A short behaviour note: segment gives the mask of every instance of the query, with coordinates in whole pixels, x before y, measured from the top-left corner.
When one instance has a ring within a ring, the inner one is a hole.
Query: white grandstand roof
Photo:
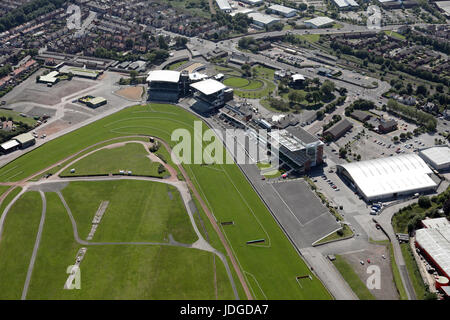
[[[442,147],[433,147],[423,150],[420,151],[420,154],[424,156],[434,164],[437,166],[445,166],[450,164],[450,149],[447,145]]]
[[[436,228],[428,229],[430,228],[420,229],[416,231],[416,240],[420,247],[425,250],[446,274],[450,276],[450,226],[443,226],[445,227]]]
[[[201,81],[191,84],[191,88],[192,87],[198,91],[206,95],[210,95],[218,92],[228,87],[225,86],[225,85],[220,82],[213,79],[209,79]]]
[[[154,70],[156,71],[151,71],[148,73],[147,82],[153,82],[151,81],[158,82],[163,82],[178,83],[180,78],[180,72],[176,71],[168,70]]]
[[[407,155],[396,156],[344,164],[339,166],[345,169],[358,187],[364,194],[368,198],[387,196],[393,195],[394,193],[409,192],[435,187],[436,184],[429,175],[433,172],[424,161],[417,154],[405,154]]]
[[[334,20],[328,17],[317,17],[312,19],[304,21],[305,23],[309,23],[319,27],[325,25],[329,24],[334,22]]]
[[[353,0],[333,0],[336,4],[337,6],[341,8],[345,7],[354,6],[359,6],[357,2]]]
[[[290,134],[287,130],[283,129],[284,130],[275,130],[270,132],[270,136],[281,145],[288,149],[289,151],[293,152],[301,150],[305,148],[305,144],[298,138]]]
[[[279,22],[281,20],[278,18],[276,18],[266,14],[262,14],[258,12],[253,12],[248,14],[249,17],[253,18],[254,21],[257,22],[261,23],[265,25],[275,22]]]
[[[194,72],[195,73],[190,73],[189,75],[189,79],[192,81],[197,81],[205,79],[209,78],[208,77],[208,75],[202,73]]]

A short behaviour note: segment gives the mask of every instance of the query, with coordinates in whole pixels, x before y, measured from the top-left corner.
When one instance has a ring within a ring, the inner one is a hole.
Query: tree
[[[421,84],[417,86],[416,93],[417,95],[421,95],[426,96],[428,91],[427,92],[427,88],[422,84]]]
[[[312,99],[314,102],[315,103],[319,102],[320,101],[322,97],[320,92],[318,91],[313,91],[312,94]]]
[[[430,197],[424,196],[420,196],[418,202],[419,206],[422,208],[427,208],[431,207],[431,202],[429,198]]]
[[[168,50],[169,48],[168,44],[167,44],[165,39],[161,34],[158,38],[158,45],[160,49],[164,50]]]
[[[132,39],[128,39],[125,41],[125,45],[126,49],[132,49],[134,45],[134,41]]]
[[[136,81],[137,75],[138,77],[138,72],[135,70],[131,70],[133,71],[130,71],[131,82],[133,85]]]
[[[321,93],[326,97],[328,97],[332,94],[335,89],[335,84],[331,81],[329,80],[325,80],[322,85],[320,89]]]

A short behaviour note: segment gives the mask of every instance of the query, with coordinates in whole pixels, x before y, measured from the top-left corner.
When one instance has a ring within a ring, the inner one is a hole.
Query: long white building
[[[355,8],[359,7],[358,3],[354,0],[333,0],[335,4],[338,8],[342,10]]]
[[[432,171],[424,161],[417,154],[406,154],[399,156],[395,156],[383,158],[337,165],[337,170],[340,175],[349,180],[361,195],[368,201],[390,198],[394,198],[398,196],[433,190],[437,187],[437,183],[431,178]]]

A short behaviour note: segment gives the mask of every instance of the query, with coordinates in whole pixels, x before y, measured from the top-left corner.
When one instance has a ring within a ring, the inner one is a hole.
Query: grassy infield
[[[47,193],[48,203],[46,224],[29,292],[28,298],[48,297],[59,298],[216,298],[211,283],[203,279],[213,278],[211,255],[193,249],[152,246],[90,246],[82,263],[82,290],[69,292],[61,289],[66,278],[65,268],[74,262],[76,252],[80,246],[74,242],[70,223],[56,194]],[[223,227],[223,231],[256,299],[331,299],[330,295],[316,278],[298,285],[294,277],[311,273],[308,269],[236,165],[183,165],[218,221],[234,221],[234,225]],[[171,192],[174,200],[167,200],[169,190],[141,194],[144,187],[121,186],[115,183],[102,186],[72,183],[63,192],[77,220],[81,238],[87,235],[91,218],[102,200],[111,200],[110,205],[93,241],[118,240],[156,239],[165,240],[170,232],[179,241],[192,239],[185,229],[187,216],[175,218],[163,211],[156,216],[151,216],[157,211],[176,200],[176,192]],[[171,143],[170,134],[174,129],[183,127],[191,131],[196,117],[177,107],[166,105],[152,105],[131,107],[50,142],[0,169],[0,180],[19,180],[97,142],[110,138],[135,134],[155,135]],[[234,298],[222,263],[216,258],[219,298]],[[202,233],[201,218],[212,245],[220,251],[224,250],[204,213],[200,210],[196,220]],[[31,231],[19,241],[10,241],[18,253],[27,242],[34,243],[34,237]],[[248,246],[245,241],[261,238],[267,239],[264,245]],[[38,217],[26,226],[37,230]],[[16,265],[27,270],[29,258]],[[233,271],[241,299],[245,297]],[[7,224],[16,225],[12,213],[7,220]],[[40,216],[39,206],[35,205],[32,215]],[[147,212],[152,215],[134,216],[133,212]],[[12,277],[10,268],[5,277]],[[151,227],[155,223],[160,223],[159,227]],[[133,199],[123,204],[123,199]]]
[[[148,154],[143,145],[136,143],[129,143],[124,146],[111,149],[104,149],[97,151],[74,164],[62,172],[61,176],[78,176],[98,174],[110,174],[108,173],[118,174],[120,170],[132,171],[132,173],[136,175],[158,177],[164,176],[167,172],[160,174],[158,172],[159,163],[150,161]],[[69,172],[72,168],[76,169],[75,173]]]

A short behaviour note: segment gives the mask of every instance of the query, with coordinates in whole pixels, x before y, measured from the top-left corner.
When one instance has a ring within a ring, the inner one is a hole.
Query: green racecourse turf
[[[121,245],[87,246],[87,251],[80,265],[81,275],[81,288],[77,290],[63,290],[67,277],[66,271],[68,266],[73,264],[78,250],[83,246],[75,243],[71,223],[59,198],[55,193],[46,193],[47,203],[47,211],[44,229],[40,246],[28,292],[27,299],[216,299],[215,291],[212,254],[204,251],[188,248],[140,245]],[[217,290],[219,299],[234,299],[233,293],[222,262],[216,258],[217,278]]]
[[[93,241],[100,242],[124,242],[135,241],[168,242],[170,233],[176,241],[184,243],[194,243],[198,238],[193,229],[179,192],[175,187],[156,182],[144,181],[123,180],[120,181],[71,182],[62,192],[77,222],[79,235],[81,239],[86,239],[91,229],[91,222],[102,201],[109,201],[109,204],[96,231]]]
[[[7,191],[10,187],[11,186],[0,186],[0,196]]]
[[[226,85],[235,88],[241,88],[246,86],[250,84],[250,81],[244,78],[236,77],[231,77],[226,79],[222,82]]]
[[[0,245],[0,299],[20,299],[22,292],[31,256],[35,242],[42,210],[42,202],[39,193],[35,192],[27,192],[12,206],[6,218]]]
[[[318,279],[314,277],[307,290],[296,282],[296,276],[311,274],[309,270],[257,195],[236,165],[183,165],[207,204],[219,222],[233,220],[235,225],[221,227],[256,299],[330,299],[331,297]],[[194,120],[199,120],[194,115],[176,106],[155,104],[148,106],[137,106],[128,108],[59,138],[51,141],[19,158],[0,169],[0,176],[12,177],[7,180],[19,180],[47,167],[84,148],[106,139],[127,135],[142,134],[158,136],[172,145],[176,144],[170,138],[173,129],[184,128],[192,132]],[[246,241],[263,238],[266,240],[265,245],[253,246],[246,245]]]
[[[62,172],[61,176],[77,176],[99,174],[110,174],[108,173],[118,174],[120,170],[132,171],[133,175],[160,177],[167,175],[167,171],[160,174],[158,172],[159,163],[151,161],[148,157],[148,153],[143,145],[138,143],[127,143],[126,145],[110,149],[107,148],[97,151],[73,164],[68,168]],[[77,170],[73,174],[69,171],[73,168]]]

